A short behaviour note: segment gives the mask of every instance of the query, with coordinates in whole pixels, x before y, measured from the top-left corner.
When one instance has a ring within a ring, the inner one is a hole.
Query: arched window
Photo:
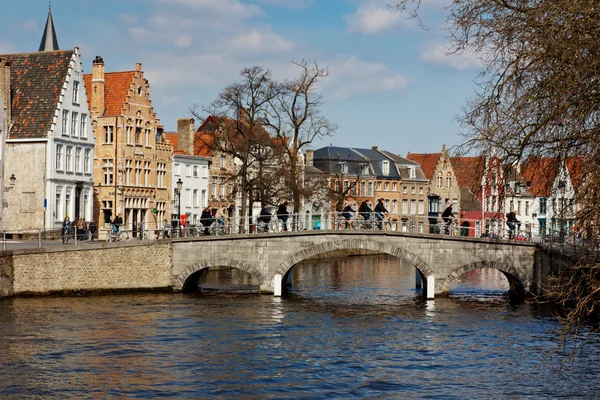
[[[448,173],[446,179],[446,186],[447,188],[451,188],[452,186],[452,178],[450,173]]]
[[[440,172],[438,173],[437,182],[437,188],[442,188],[443,181],[442,172]]]

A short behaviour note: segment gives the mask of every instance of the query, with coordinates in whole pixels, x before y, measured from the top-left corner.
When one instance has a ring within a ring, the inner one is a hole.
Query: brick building
[[[122,212],[125,228],[135,233],[139,224],[143,222],[146,227],[158,227],[163,219],[171,220],[171,176],[173,147],[163,140],[163,130],[152,106],[150,98],[150,86],[142,70],[142,65],[137,63],[134,71],[110,72],[105,74],[103,58],[97,56],[92,65],[92,74],[85,74],[85,85],[89,94],[88,98],[96,142],[96,149],[94,161],[94,214],[101,227],[108,228],[112,219],[118,214]]]

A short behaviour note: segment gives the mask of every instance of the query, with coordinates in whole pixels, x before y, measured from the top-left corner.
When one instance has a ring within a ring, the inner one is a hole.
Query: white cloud
[[[378,33],[407,23],[407,18],[394,8],[389,6],[389,0],[381,1],[372,0],[368,2],[364,2],[359,5],[355,13],[349,14],[343,16],[347,23],[349,32],[357,32],[365,35]]]
[[[400,73],[390,69],[382,63],[370,62],[361,59],[353,55],[348,56],[340,56],[329,63],[329,76],[323,80],[323,90],[327,95],[327,97],[336,100],[341,100],[355,96],[362,95],[366,93],[372,93],[401,90],[409,85],[411,81]]]
[[[293,43],[282,36],[269,31],[254,28],[241,33],[233,37],[228,40],[229,44],[231,50],[256,54],[272,52],[280,52],[292,50],[294,47]]]
[[[442,43],[438,42],[423,46],[421,50],[421,60],[427,63],[449,67],[457,70],[476,69],[481,68],[483,64],[479,56],[471,52],[465,51],[459,54],[451,53],[450,46],[448,43]]]
[[[263,15],[265,14],[260,7],[252,4],[245,4],[238,0],[159,0],[169,7],[175,7],[179,5],[187,7],[190,9],[201,10],[207,12],[239,18],[250,18]]]

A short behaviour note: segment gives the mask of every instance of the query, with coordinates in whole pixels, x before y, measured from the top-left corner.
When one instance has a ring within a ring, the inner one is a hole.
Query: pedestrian
[[[509,239],[511,239],[515,238],[515,234],[516,224],[520,223],[516,217],[516,212],[513,210],[507,214],[507,225],[509,228]]]
[[[93,218],[92,219],[88,224],[88,228],[90,236],[90,241],[93,241],[95,236],[97,232],[97,226]]]
[[[86,236],[88,227],[86,222],[84,218],[78,218],[77,221],[76,227],[78,240],[87,240]]]
[[[170,233],[169,235],[170,229],[170,224],[169,224],[167,219],[164,219],[163,230],[163,239],[170,238]]]
[[[143,240],[144,232],[144,223],[143,221],[139,223],[139,239],[142,240]]]
[[[63,236],[68,235],[70,230],[71,224],[71,223],[68,213],[63,220],[62,228],[61,232]]]
[[[288,227],[287,223],[289,216],[288,210],[287,209],[288,203],[289,202],[285,201],[283,203],[278,206],[277,214],[277,218],[282,221],[284,231],[288,231]]]
[[[262,209],[261,210],[258,218],[259,222],[262,226],[265,233],[268,232],[268,225],[271,220],[272,215],[268,208],[267,204],[264,204]]]
[[[207,207],[202,211],[200,221],[201,223],[204,227],[204,233],[205,235],[209,235],[209,228],[213,221],[213,217],[209,207]]]
[[[115,218],[112,223],[113,232],[116,233],[118,233],[120,229],[120,227],[123,223],[122,213],[119,213]]]

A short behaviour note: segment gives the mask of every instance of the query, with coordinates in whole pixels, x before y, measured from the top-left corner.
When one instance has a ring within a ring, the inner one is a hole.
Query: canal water
[[[0,399],[95,398],[124,398],[307,399],[340,398],[407,399],[433,398],[448,399],[515,399],[598,398],[600,346],[591,340],[558,370],[561,361],[567,360],[552,353],[559,343],[555,332],[559,327],[549,311],[526,302],[513,304],[505,294],[508,286],[502,275],[492,270],[470,272],[452,287],[451,296],[426,302],[414,287],[414,269],[400,265],[396,259],[383,255],[301,263],[293,270],[293,284],[283,298],[250,294],[183,295],[179,294],[130,294],[75,297],[15,298],[0,301]],[[224,272],[206,276],[202,284],[215,290]]]

